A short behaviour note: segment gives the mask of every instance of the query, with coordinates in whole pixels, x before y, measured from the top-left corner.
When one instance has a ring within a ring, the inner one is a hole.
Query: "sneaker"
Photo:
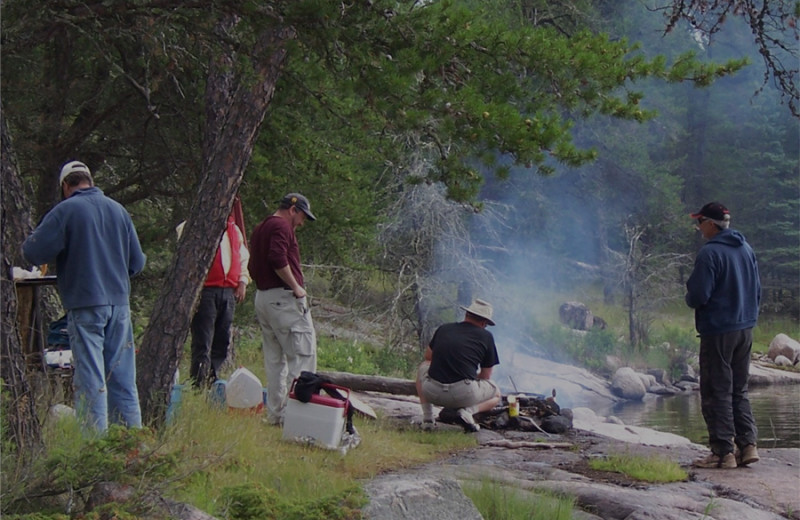
[[[464,429],[465,433],[474,433],[479,431],[480,429],[479,425],[475,421],[473,416],[466,408],[461,408],[457,410],[459,421]]]
[[[282,427],[283,425],[283,417],[277,418],[263,416],[261,420],[263,424],[270,425],[268,426],[273,426]]]
[[[730,452],[723,456],[718,455],[713,453],[704,459],[695,462],[693,466],[697,468],[714,469],[732,469],[737,467],[737,462],[734,453]]]
[[[460,424],[460,420],[457,409],[451,408],[442,408],[438,416],[439,421],[446,424]]]
[[[435,420],[431,419],[429,420],[424,420],[421,424],[421,429],[424,431],[432,431],[436,429],[436,424]]]
[[[739,466],[746,466],[750,464],[758,462],[760,458],[755,444],[747,444],[740,452],[736,458],[737,462]]]

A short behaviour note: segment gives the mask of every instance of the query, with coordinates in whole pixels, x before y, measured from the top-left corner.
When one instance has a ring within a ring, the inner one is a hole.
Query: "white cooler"
[[[310,401],[306,404],[300,401],[295,397],[293,381],[284,416],[283,431],[282,439],[302,441],[313,439],[314,443],[329,449],[338,449],[345,429],[349,402],[350,389],[330,384],[324,384],[320,394],[313,394]],[[337,399],[325,393],[324,387],[335,388],[341,395],[346,396],[346,400]]]

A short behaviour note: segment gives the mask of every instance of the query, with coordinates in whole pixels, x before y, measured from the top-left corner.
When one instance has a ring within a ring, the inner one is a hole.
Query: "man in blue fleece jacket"
[[[696,328],[700,336],[700,385],[702,413],[707,426],[712,454],[704,460],[696,462],[694,466],[708,468],[736,468],[760,461],[756,447],[757,431],[748,396],[748,383],[753,327],[757,324],[761,294],[761,286],[755,254],[743,235],[737,231],[730,229],[730,211],[718,202],[710,202],[690,216],[697,221],[697,227],[707,241],[696,257],[694,269],[687,282],[686,304],[695,310]]]
[[[107,197],[94,184],[90,170],[84,163],[73,161],[62,166],[59,181],[64,199],[46,214],[39,225],[23,244],[23,254],[28,261],[36,265],[56,261],[58,290],[68,318],[68,332],[74,367],[73,381],[75,406],[85,426],[103,433],[110,422],[141,428],[141,415],[136,385],[135,356],[132,325],[129,306],[130,278],[143,270],[145,260],[132,219],[122,205]]]

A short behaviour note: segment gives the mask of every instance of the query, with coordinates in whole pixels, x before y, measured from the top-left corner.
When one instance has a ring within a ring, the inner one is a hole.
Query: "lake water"
[[[600,415],[614,415],[628,425],[646,427],[683,436],[698,444],[707,445],[708,436],[701,411],[699,391],[669,397],[653,396],[650,393],[644,402],[623,402],[615,405]],[[749,396],[759,432],[758,445],[765,448],[800,448],[800,385],[773,385],[751,389]]]

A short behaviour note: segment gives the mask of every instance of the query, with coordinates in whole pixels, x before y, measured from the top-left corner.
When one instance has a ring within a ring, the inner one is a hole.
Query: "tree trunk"
[[[0,265],[2,269],[0,276],[0,302],[2,302],[0,336],[0,374],[2,381],[4,427],[23,459],[40,440],[40,426],[36,414],[34,398],[26,373],[25,358],[22,351],[17,321],[18,303],[11,267],[24,265],[21,255],[21,244],[32,229],[30,211],[18,170],[11,141],[3,114],[0,111],[0,192],[2,196],[2,217],[0,221],[2,244],[0,251]]]
[[[206,91],[206,125],[203,155],[204,174],[199,189],[199,194],[193,205],[162,291],[154,307],[149,324],[143,336],[137,362],[137,381],[144,423],[159,427],[164,421],[174,375],[180,361],[195,304],[223,231],[246,167],[251,157],[254,143],[272,97],[287,54],[286,43],[295,36],[292,28],[274,28],[263,31],[250,55],[253,69],[237,74],[232,68],[236,60],[232,50],[211,64]],[[233,23],[226,19],[221,25]]]

